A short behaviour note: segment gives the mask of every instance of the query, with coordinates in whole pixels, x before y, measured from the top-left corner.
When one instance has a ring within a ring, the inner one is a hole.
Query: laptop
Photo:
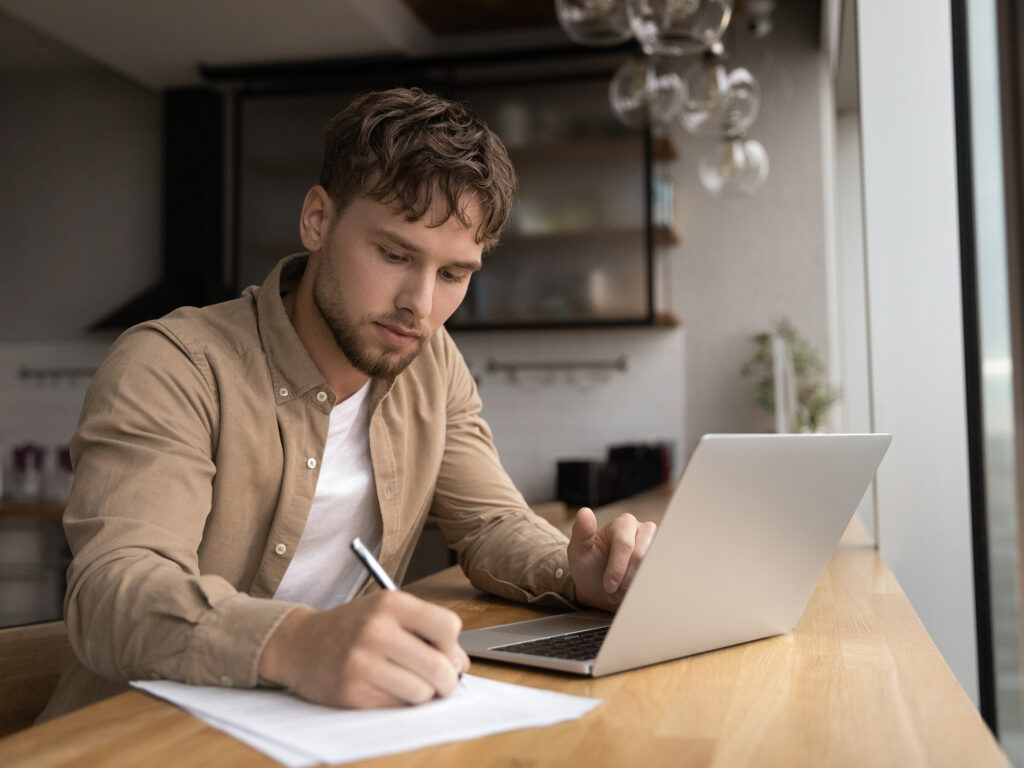
[[[796,625],[855,510],[869,486],[892,438],[886,434],[705,435],[699,442],[672,497],[652,543],[616,613],[585,611],[461,632],[459,642],[470,656],[597,677],[785,633]]]

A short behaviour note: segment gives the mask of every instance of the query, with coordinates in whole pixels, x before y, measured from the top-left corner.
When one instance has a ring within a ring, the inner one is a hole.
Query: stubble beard
[[[346,315],[344,307],[333,297],[332,286],[336,284],[329,254],[325,248],[322,253],[318,274],[314,282],[313,296],[315,305],[338,347],[352,365],[363,374],[373,378],[393,378],[406,369],[420,352],[425,341],[422,336],[416,348],[404,354],[397,352],[374,353],[360,334],[361,329],[368,328],[375,322],[415,330],[397,314],[385,313],[367,316],[360,320],[353,320]]]

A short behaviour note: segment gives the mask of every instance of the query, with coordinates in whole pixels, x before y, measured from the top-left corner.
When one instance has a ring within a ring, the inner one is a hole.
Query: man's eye
[[[443,280],[454,283],[461,283],[469,276],[465,273],[458,273],[447,270],[440,270],[439,273]]]
[[[387,249],[382,247],[378,247],[379,252],[385,260],[398,263],[404,261],[404,257],[391,251]]]

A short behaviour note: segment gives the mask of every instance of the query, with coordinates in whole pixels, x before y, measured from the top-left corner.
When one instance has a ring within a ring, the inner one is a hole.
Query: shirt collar
[[[281,403],[303,395],[315,387],[325,387],[325,378],[308,355],[287,314],[281,295],[295,289],[304,271],[308,254],[296,254],[282,259],[269,274],[261,287],[248,287],[244,293],[255,297],[258,326],[277,402]]]

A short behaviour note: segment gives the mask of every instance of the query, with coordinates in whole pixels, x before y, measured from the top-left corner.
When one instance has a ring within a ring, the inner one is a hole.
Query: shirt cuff
[[[218,685],[226,687],[252,688],[260,684],[258,670],[261,653],[267,641],[287,615],[301,606],[296,603],[253,597],[243,594],[236,594],[217,603],[215,607],[206,613],[192,632],[186,648],[184,674],[186,682],[199,685]]]

